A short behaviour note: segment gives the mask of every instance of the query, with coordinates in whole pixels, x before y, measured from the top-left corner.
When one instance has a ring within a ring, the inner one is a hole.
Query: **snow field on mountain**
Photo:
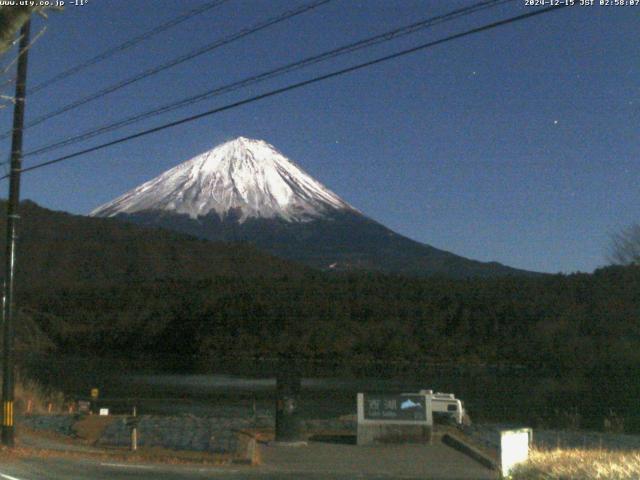
[[[238,137],[173,168],[93,211],[91,216],[114,216],[120,213],[133,213],[152,210],[185,214],[193,219],[213,213],[223,219],[232,212],[241,223],[250,218],[278,218],[291,222],[303,222],[323,217],[335,210],[356,210],[313,178],[269,144],[264,141]]]

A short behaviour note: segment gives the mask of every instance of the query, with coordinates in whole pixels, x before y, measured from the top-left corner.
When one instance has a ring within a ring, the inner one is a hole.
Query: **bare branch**
[[[43,35],[48,28],[44,25],[40,30],[29,43],[26,48],[21,51],[5,66],[3,70],[0,74],[4,75],[4,74],[8,73],[9,69],[15,64],[20,57],[22,55],[32,47],[39,39]]]
[[[640,224],[636,223],[626,228],[615,234],[611,235],[611,242],[608,259],[612,264],[625,265],[640,265]]]
[[[15,5],[13,6],[0,6],[0,56],[15,45],[18,40],[15,35],[21,28],[24,23],[30,18],[31,14],[35,12],[43,15],[45,10],[50,10],[59,11],[63,9],[52,7],[39,7]]]

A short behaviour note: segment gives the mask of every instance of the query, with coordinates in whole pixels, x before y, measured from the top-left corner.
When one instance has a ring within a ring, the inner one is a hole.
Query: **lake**
[[[421,389],[452,393],[462,400],[472,420],[476,422],[510,422],[536,426],[602,428],[604,417],[612,410],[625,418],[625,430],[637,432],[638,414],[635,404],[637,397],[637,380],[621,377],[593,379],[586,376],[537,372],[521,367],[406,364],[375,362],[365,364],[343,365],[327,362],[304,362],[297,365],[302,374],[302,391],[300,396],[299,411],[304,418],[329,418],[356,413],[356,393],[361,392],[416,392]],[[116,410],[129,410],[134,404],[141,414],[174,414],[215,415],[219,413],[249,415],[256,409],[259,413],[274,412],[275,374],[279,367],[276,361],[249,359],[213,362],[193,368],[193,363],[183,359],[157,358],[132,361],[80,357],[49,356],[23,359],[31,376],[75,399],[88,397],[91,388],[99,387],[101,401]]]

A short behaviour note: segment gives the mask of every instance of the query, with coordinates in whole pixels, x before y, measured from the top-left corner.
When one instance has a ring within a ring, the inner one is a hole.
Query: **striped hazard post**
[[[8,427],[12,427],[14,423],[13,418],[13,401],[3,401],[3,416],[2,425]]]

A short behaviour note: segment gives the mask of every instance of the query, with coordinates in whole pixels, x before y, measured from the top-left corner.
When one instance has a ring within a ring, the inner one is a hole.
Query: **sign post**
[[[138,435],[137,428],[139,423],[139,419],[137,416],[137,409],[134,405],[132,413],[132,416],[128,417],[126,422],[131,431],[131,450],[136,452],[138,444]]]
[[[90,391],[90,412],[91,414],[98,413],[97,404],[98,399],[99,395],[99,389],[94,387]]]

